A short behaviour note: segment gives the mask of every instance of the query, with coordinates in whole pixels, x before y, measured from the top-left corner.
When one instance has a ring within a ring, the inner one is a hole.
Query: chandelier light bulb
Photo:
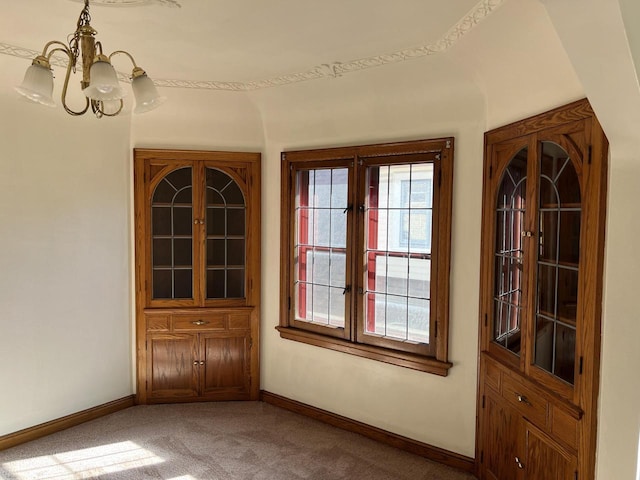
[[[56,105],[52,98],[53,90],[53,73],[49,67],[39,64],[34,59],[34,63],[28,67],[21,85],[15,88],[16,91],[31,101],[44,105],[53,107]]]
[[[144,72],[140,73],[141,69],[134,69],[133,75],[132,86],[133,91],[136,102],[136,106],[132,113],[138,114],[150,111],[161,105],[167,98],[163,96],[160,96],[152,80]]]
[[[86,97],[96,100],[119,100],[125,97],[126,93],[120,86],[117,77],[116,71],[105,56],[99,55],[96,60],[92,65],[90,71],[90,85],[82,91]]]

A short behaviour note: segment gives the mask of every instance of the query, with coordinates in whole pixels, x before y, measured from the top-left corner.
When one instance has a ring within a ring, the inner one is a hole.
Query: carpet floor
[[[0,480],[15,480],[120,479],[127,480],[159,479],[166,480],[408,480],[473,480],[473,476],[417,456],[262,402],[223,402],[166,405],[136,406],[34,441],[0,452]]]

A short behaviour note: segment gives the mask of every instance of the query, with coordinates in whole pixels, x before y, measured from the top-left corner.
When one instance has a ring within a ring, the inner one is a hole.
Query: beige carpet
[[[295,480],[299,479],[320,480],[472,480],[472,476],[362,437],[261,402],[229,402],[173,405],[137,406],[11,449],[0,452],[0,478],[4,480],[128,479],[197,480]]]

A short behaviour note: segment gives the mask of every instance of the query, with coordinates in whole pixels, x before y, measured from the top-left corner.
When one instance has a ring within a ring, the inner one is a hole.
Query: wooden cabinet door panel
[[[517,442],[519,431],[519,415],[501,398],[492,394],[487,389],[484,412],[483,425],[483,469],[485,474],[484,478],[495,480],[515,480],[518,474],[518,468],[515,461],[517,454]]]
[[[250,357],[249,344],[249,334],[244,332],[238,332],[238,334],[219,335],[213,334],[201,334],[201,355],[205,363],[201,370],[202,380],[201,393],[208,396],[229,393],[229,394],[248,393],[250,385],[248,361]]]
[[[198,392],[198,368],[194,363],[197,357],[198,346],[197,341],[197,336],[185,334],[155,334],[148,337],[148,353],[152,357],[148,365],[148,376],[150,380],[149,391],[151,397],[179,397],[196,396]]]
[[[577,459],[565,451],[555,442],[527,422],[523,422],[524,449],[525,457],[523,460],[522,480],[574,480],[577,470]]]

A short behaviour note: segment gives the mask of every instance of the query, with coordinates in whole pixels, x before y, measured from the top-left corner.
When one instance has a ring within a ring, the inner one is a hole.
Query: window
[[[453,149],[453,138],[400,143],[282,153],[281,318],[279,330],[282,337],[445,376],[451,365],[447,360],[448,312]]]

